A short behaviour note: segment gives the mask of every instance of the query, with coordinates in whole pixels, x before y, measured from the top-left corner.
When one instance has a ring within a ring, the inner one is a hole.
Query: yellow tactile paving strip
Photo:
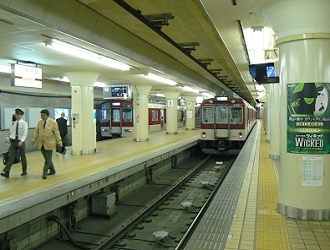
[[[261,132],[260,141],[260,161],[259,170],[258,193],[257,222],[257,234],[256,232],[257,239],[256,250],[267,250],[265,249],[273,250],[277,249],[280,250],[291,249],[287,231],[286,229],[284,216],[281,215],[276,212],[276,206],[278,198],[278,188],[276,179],[272,165],[272,161],[269,157],[269,144],[267,144],[265,134]]]
[[[13,202],[42,192],[48,190],[64,185],[110,168],[117,167],[124,163],[143,157],[146,158],[153,153],[172,147],[179,144],[183,144],[187,140],[196,140],[192,138],[198,138],[199,130],[180,130],[176,135],[167,135],[164,131],[150,134],[148,142],[135,142],[132,137],[128,138],[122,138],[99,142],[97,144],[97,153],[90,155],[71,155],[70,147],[68,147],[67,154],[63,155],[58,153],[53,152],[53,161],[57,172],[56,175],[50,176],[45,180],[41,179],[44,160],[40,151],[27,154],[28,166],[28,175],[21,177],[21,164],[15,164],[12,168],[9,179],[2,177],[0,179],[0,208]]]

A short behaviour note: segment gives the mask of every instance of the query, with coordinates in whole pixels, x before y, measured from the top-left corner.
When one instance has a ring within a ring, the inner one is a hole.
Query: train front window
[[[214,107],[212,106],[204,106],[202,112],[202,122],[205,123],[214,123]]]
[[[113,109],[113,113],[112,122],[120,122],[120,109]]]
[[[102,123],[111,121],[110,120],[110,110],[108,109],[102,109],[100,113],[100,122]]]
[[[228,107],[226,106],[218,106],[216,107],[216,111],[217,117],[216,122],[219,123],[227,124],[228,122],[228,116],[227,118],[228,111]]]
[[[132,109],[124,109],[123,112],[123,121],[126,122],[131,122],[132,120]]]
[[[101,104],[101,109],[102,107],[100,114],[100,122],[102,123],[106,122],[110,122],[110,103],[108,102]]]
[[[242,111],[242,107],[231,107],[231,123],[233,124],[237,124],[242,123],[242,113],[243,115]]]
[[[133,114],[132,105],[129,103],[124,102],[122,103],[123,107],[123,122],[132,122],[133,117],[132,112]]]

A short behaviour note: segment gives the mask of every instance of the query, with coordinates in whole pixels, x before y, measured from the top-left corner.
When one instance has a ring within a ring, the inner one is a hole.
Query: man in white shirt
[[[9,178],[10,171],[13,164],[18,150],[20,154],[21,158],[22,166],[22,176],[27,175],[27,161],[25,153],[25,141],[27,137],[28,131],[28,123],[23,120],[22,119],[22,115],[23,117],[24,113],[20,108],[15,109],[16,122],[11,125],[10,129],[9,138],[10,142],[9,153],[9,157],[5,167],[1,173],[1,176],[8,178]]]

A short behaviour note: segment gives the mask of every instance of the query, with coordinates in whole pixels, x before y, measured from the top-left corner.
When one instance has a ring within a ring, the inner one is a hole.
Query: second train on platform
[[[243,99],[233,94],[225,94],[227,95],[216,96],[210,99],[205,99],[200,106],[200,118],[201,146],[202,150],[205,154],[222,155],[234,155],[238,154],[249,134],[256,122],[257,112],[255,108]]]
[[[138,122],[139,116],[133,112],[133,101],[129,99],[113,99],[105,101],[101,104],[100,115],[100,125],[101,135],[103,139],[109,138],[124,137],[133,136],[133,132],[134,122]],[[166,105],[164,100],[155,98],[150,98],[148,105],[148,128],[149,132],[161,131],[166,129]],[[178,127],[183,126],[184,118],[184,108],[179,105],[177,111],[178,123]]]

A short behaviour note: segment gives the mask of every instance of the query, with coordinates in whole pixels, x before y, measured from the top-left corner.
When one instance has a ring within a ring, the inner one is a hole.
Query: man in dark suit
[[[60,133],[60,134],[62,141],[63,147],[62,145],[61,152],[59,153],[65,154],[66,152],[65,144],[67,133],[67,120],[63,117],[65,117],[65,113],[63,111],[61,114],[61,117],[56,119]]]

